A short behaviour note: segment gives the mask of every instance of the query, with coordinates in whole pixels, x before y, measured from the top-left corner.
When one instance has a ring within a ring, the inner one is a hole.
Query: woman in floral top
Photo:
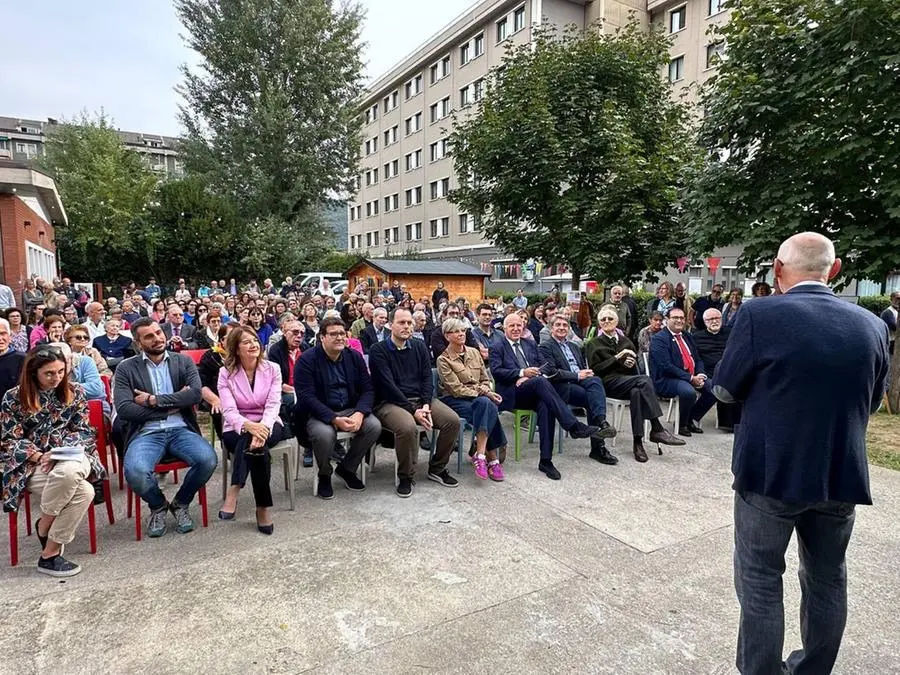
[[[30,492],[40,504],[40,517],[35,526],[43,550],[38,562],[38,571],[55,577],[70,576],[80,573],[81,567],[62,558],[62,546],[70,542],[94,498],[94,491],[91,481],[105,477],[105,471],[97,454],[94,429],[89,424],[87,401],[80,386],[69,381],[65,359],[60,350],[40,345],[27,354],[19,386],[9,389],[0,403],[0,459],[3,468],[1,488],[4,511],[16,512],[23,490]],[[65,448],[68,458],[54,461],[51,453]]]
[[[30,330],[24,322],[24,316],[22,310],[16,307],[11,307],[6,312],[5,316],[10,325],[10,345],[14,350],[24,354],[29,350],[29,344]]]

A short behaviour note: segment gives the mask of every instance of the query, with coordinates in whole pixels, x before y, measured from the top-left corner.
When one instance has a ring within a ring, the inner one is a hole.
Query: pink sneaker
[[[475,456],[472,461],[475,471],[476,476],[480,479],[487,480],[488,478],[488,471],[486,459]]]
[[[505,474],[501,464],[499,463],[495,463],[488,466],[488,472],[490,479],[497,482],[501,482],[505,480]]]

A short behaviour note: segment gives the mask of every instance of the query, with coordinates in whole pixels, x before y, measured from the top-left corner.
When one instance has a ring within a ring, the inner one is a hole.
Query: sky
[[[3,11],[4,29],[0,52],[0,116],[34,119],[71,119],[84,110],[90,113],[103,109],[118,129],[177,136],[180,131],[176,116],[180,99],[173,88],[181,81],[180,64],[197,62],[196,55],[186,48],[178,34],[183,31],[170,0],[43,0],[38,6],[25,2],[10,3]],[[362,33],[367,81],[375,79],[474,4],[476,0],[359,0],[367,12]]]

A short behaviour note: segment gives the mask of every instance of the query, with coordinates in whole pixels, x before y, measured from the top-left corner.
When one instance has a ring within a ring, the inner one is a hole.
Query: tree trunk
[[[900,344],[895,343],[894,352],[892,359],[889,380],[889,385],[888,404],[890,412],[894,414],[900,414]]]
[[[574,266],[571,269],[571,291],[578,291],[580,286],[581,270]]]

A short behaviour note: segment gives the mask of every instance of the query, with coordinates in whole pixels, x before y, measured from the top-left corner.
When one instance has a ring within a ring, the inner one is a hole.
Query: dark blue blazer
[[[871,504],[865,442],[869,416],[879,408],[885,389],[889,370],[888,333],[885,323],[869,311],[840,299],[826,286],[803,284],[780,296],[765,297],[745,304],[737,316],[713,382],[715,394],[726,402],[730,396],[744,404],[742,423],[736,426],[732,463],[735,490],[753,492],[788,502],[806,504],[830,501]]]
[[[677,395],[673,380],[683,380],[690,383],[691,376],[684,366],[680,349],[673,334],[666,327],[653,336],[651,340],[649,357],[650,373],[657,394],[664,397],[669,397]],[[685,332],[681,333],[695,363],[694,374],[706,373],[705,367],[692,336]]]
[[[306,423],[311,416],[329,425],[336,415],[326,403],[329,383],[327,373],[327,356],[322,346],[317,346],[302,353],[294,367],[294,384],[297,401],[294,420],[294,431],[301,440],[306,438]],[[345,347],[341,356],[349,390],[349,407],[366,415],[371,414],[374,404],[374,391],[371,379],[363,357],[354,350]]]
[[[515,407],[516,382],[520,377],[519,373],[521,369],[516,359],[509,341],[505,338],[494,347],[490,349],[489,359],[491,373],[495,381],[495,389],[504,399],[498,408],[505,411],[513,410]],[[520,343],[529,367],[540,367],[541,363],[537,347],[532,340],[521,339]]]
[[[554,337],[538,345],[538,351],[542,362],[553,374],[550,380],[562,399],[568,404],[571,386],[577,386],[579,381],[578,374],[572,372],[568,360],[563,352],[562,348]],[[579,367],[583,370],[587,368],[585,360],[580,348],[569,340],[569,347]]]

